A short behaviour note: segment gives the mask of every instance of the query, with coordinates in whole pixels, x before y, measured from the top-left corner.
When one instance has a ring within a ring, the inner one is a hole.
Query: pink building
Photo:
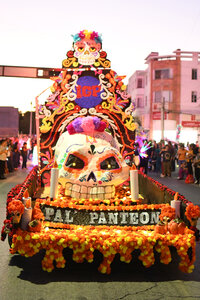
[[[200,139],[200,52],[188,52],[178,49],[171,55],[159,56],[158,52],[153,52],[148,55],[146,59],[147,69],[144,71],[137,71],[129,78],[128,87],[128,91],[131,95],[132,101],[135,102],[136,108],[134,112],[134,116],[138,116],[141,120],[142,126],[149,134],[149,138],[158,141],[163,137],[175,141],[177,137],[177,126],[181,125],[179,141],[184,143],[189,142],[195,142]]]

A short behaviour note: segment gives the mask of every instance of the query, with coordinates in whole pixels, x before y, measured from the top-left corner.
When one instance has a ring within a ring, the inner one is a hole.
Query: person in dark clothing
[[[162,172],[161,167],[162,163],[161,165],[161,157],[160,153],[162,148],[162,146],[161,143],[157,144],[157,147],[155,152],[156,154],[156,171],[157,173],[161,173]]]
[[[198,150],[198,154],[197,152],[196,156],[194,160],[194,164],[193,162],[194,166],[195,180],[195,184],[200,184],[200,147]]]
[[[24,142],[21,152],[22,158],[23,159],[22,164],[22,169],[24,168],[28,168],[26,166],[28,153],[27,144],[28,143]]]
[[[171,177],[171,161],[172,155],[168,145],[166,145],[165,148],[162,149],[161,152],[163,160],[163,174],[162,172],[161,177],[165,177],[167,176]]]
[[[171,153],[171,171],[174,172],[175,170],[175,158],[176,152],[173,146],[171,141],[168,141],[169,150]]]
[[[16,171],[20,165],[20,153],[18,149],[18,143],[17,141],[14,145],[13,150],[13,166]]]
[[[5,172],[6,165],[7,153],[7,140],[1,140],[0,143],[0,179],[6,179],[5,174],[4,176]]]
[[[151,149],[151,154],[150,158],[151,162],[151,170],[155,172],[156,170],[156,165],[157,153],[158,143],[157,145],[156,141],[154,141],[153,146]]]
[[[14,171],[13,164],[13,156],[12,149],[13,147],[12,142],[9,138],[7,141],[7,167],[9,172],[13,172]]]

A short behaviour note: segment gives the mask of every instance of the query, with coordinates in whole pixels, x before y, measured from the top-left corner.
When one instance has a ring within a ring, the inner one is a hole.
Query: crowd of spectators
[[[27,161],[31,156],[35,142],[35,138],[30,139],[28,136],[24,135],[19,137],[14,137],[3,139],[0,140],[0,180],[5,179],[6,179],[6,174],[11,173],[17,170],[21,167],[22,169],[26,169],[27,167]]]
[[[147,157],[140,158],[140,163],[137,169],[141,169],[146,175],[149,170],[159,173],[161,177],[171,177],[172,172],[178,171],[178,180],[185,180],[186,183],[191,183],[200,184],[200,148],[198,142],[185,145],[182,143],[173,143],[170,141],[162,141],[158,143],[155,141],[150,141],[152,142],[145,141],[146,144],[150,144],[151,146],[147,151]]]
[[[145,155],[140,155],[140,162],[137,168],[141,170],[146,174],[150,171],[158,173],[162,177],[171,177],[172,172],[178,171],[178,180],[185,180],[186,183],[194,183],[200,185],[200,148],[197,142],[191,144],[187,143],[186,147],[183,143],[173,143],[170,141],[161,141],[158,143],[155,141],[149,141],[145,140],[142,144],[148,146]],[[16,171],[21,167],[23,169],[27,169],[27,160],[30,159],[33,152],[34,145],[36,144],[36,139],[34,136],[31,140],[28,136],[20,136],[15,138],[14,137],[0,140],[0,179],[6,179],[6,174]],[[139,154],[141,146],[138,142],[136,145],[136,150]]]

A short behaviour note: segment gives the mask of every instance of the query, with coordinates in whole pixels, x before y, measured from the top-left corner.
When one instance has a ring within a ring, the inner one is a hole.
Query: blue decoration
[[[92,76],[83,76],[78,79],[76,89],[77,97],[75,101],[81,108],[89,108],[94,107],[102,102],[101,95],[101,94],[104,90],[101,91],[101,87],[98,79]]]

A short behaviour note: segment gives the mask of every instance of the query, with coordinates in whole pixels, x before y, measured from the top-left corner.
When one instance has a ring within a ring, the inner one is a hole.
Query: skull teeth
[[[101,200],[105,199],[109,199],[115,196],[115,186],[102,186],[96,187],[98,186],[93,187],[81,186],[77,184],[66,183],[65,188],[65,195],[67,196],[71,196],[72,198],[83,199],[93,198],[94,199],[101,199]]]
[[[85,57],[79,57],[78,60],[80,64],[86,65],[93,64],[95,62],[95,58],[90,56],[86,54]]]

